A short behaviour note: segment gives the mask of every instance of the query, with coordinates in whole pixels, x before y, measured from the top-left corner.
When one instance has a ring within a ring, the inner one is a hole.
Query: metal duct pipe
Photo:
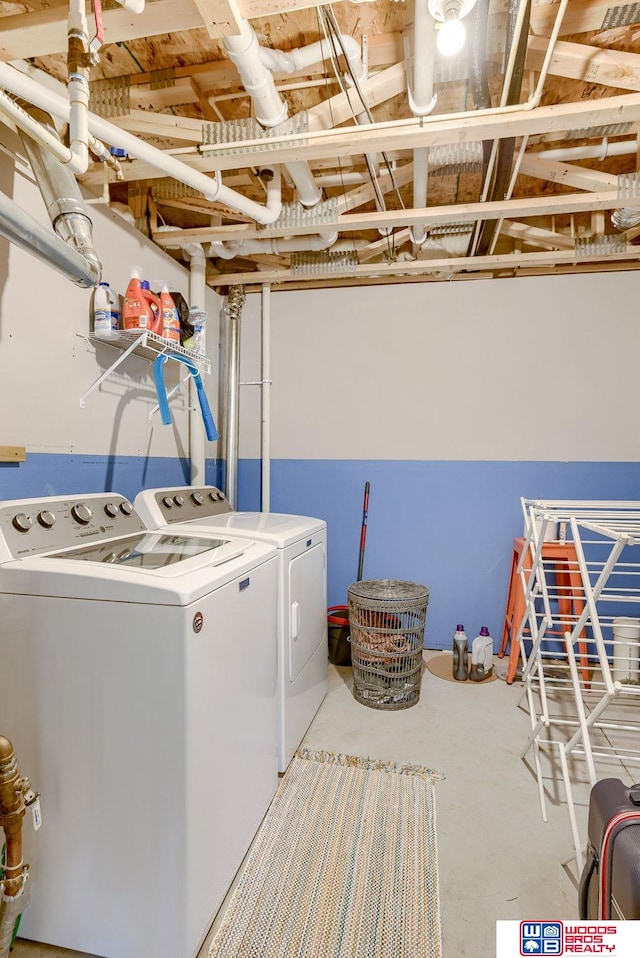
[[[283,122],[287,115],[287,105],[276,89],[272,74],[262,61],[258,41],[253,27],[245,20],[241,20],[241,35],[224,37],[222,41],[223,47],[238,71],[243,84],[250,96],[256,112],[256,118],[260,124],[266,128],[271,128]],[[322,193],[315,183],[310,169],[306,161],[298,161],[287,164],[286,168],[297,189],[299,200],[304,207],[313,207],[321,200]]]
[[[246,297],[243,286],[231,286],[225,301],[224,311],[227,319],[227,328],[225,418],[225,489],[228,500],[233,508],[237,508],[238,478],[239,416],[239,377],[240,355],[240,325],[241,313]]]
[[[20,136],[25,151],[41,193],[54,230],[65,243],[85,258],[93,280],[89,285],[94,286],[100,282],[102,267],[93,243],[92,222],[88,215],[74,173],[43,147],[21,131]],[[28,111],[52,137],[58,137],[50,115],[34,107],[29,107]]]
[[[189,376],[189,443],[190,465],[190,482],[192,486],[199,486],[205,484],[205,472],[206,458],[205,435],[194,378]],[[189,244],[182,249],[188,257],[190,266],[189,295],[189,305],[205,309],[206,279],[206,258],[202,244]]]
[[[503,92],[502,105],[513,105],[519,102],[523,78],[530,18],[531,0],[509,0],[509,19],[508,40],[505,52],[505,88]],[[488,199],[493,201],[507,198],[510,184],[515,146],[515,138],[500,139],[497,149],[495,174]],[[477,255],[487,255],[491,249],[498,230],[498,220],[486,220],[480,229],[476,251]]]
[[[65,242],[24,211],[4,194],[0,192],[0,233],[11,242],[55,269],[78,286],[88,288],[96,286],[100,280],[101,270],[99,266],[92,262],[84,255],[68,246]]]

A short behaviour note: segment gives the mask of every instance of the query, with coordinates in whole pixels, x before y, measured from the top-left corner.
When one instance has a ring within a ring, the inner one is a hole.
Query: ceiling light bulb
[[[440,26],[437,32],[437,46],[440,53],[446,56],[452,56],[460,52],[464,44],[466,37],[466,32],[463,24],[458,18],[451,18],[444,21]]]

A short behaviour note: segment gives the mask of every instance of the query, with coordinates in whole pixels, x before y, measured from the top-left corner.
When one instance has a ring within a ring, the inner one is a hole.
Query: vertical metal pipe
[[[270,512],[270,450],[271,446],[270,427],[271,374],[270,369],[270,324],[271,316],[270,285],[263,283],[261,293],[261,347],[262,353],[261,394],[261,508],[263,512]]]
[[[192,486],[204,485],[205,481],[205,466],[206,462],[205,435],[202,418],[199,412],[199,404],[194,380],[190,376],[189,389],[189,444],[190,466],[190,482]],[[191,244],[184,249],[190,260],[189,304],[205,310],[206,274],[206,259],[203,248],[200,244]]]
[[[234,509],[237,505],[238,483],[239,406],[240,325],[241,310],[246,297],[242,286],[230,286],[224,309],[227,320],[226,339],[227,343],[226,358],[225,435],[225,489],[228,500]]]

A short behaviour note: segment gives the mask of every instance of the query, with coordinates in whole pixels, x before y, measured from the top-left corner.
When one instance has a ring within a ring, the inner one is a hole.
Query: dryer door
[[[325,604],[325,567],[324,546],[322,541],[292,559],[289,565],[289,681],[294,682],[320,644],[325,640],[326,609]]]

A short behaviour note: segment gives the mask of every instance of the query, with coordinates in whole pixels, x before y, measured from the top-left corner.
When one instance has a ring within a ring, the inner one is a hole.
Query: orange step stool
[[[558,604],[563,636],[566,631],[572,631],[571,616],[579,617],[584,609],[585,603],[582,597],[582,582],[574,543],[565,541],[549,541],[543,543],[541,557],[553,566],[556,579]],[[503,657],[510,641],[509,662],[506,682],[511,685],[516,673],[520,656],[520,644],[514,641],[517,630],[525,611],[525,603],[521,580],[517,570],[521,554],[524,548],[525,541],[524,537],[516,537],[514,541],[511,571],[499,658]],[[587,685],[590,680],[586,642],[578,641],[582,675]],[[531,557],[528,550],[523,564],[526,572],[531,571]],[[584,629],[580,638],[585,637]]]

